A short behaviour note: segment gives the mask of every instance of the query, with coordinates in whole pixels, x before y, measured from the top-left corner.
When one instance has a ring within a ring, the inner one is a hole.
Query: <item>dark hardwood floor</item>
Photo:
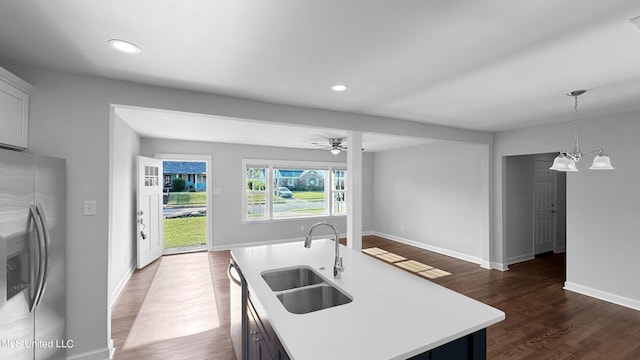
[[[491,359],[640,359],[640,312],[564,290],[564,254],[554,254],[510,266],[510,270],[505,272],[483,269],[474,264],[374,236],[364,236],[363,248],[376,247],[451,273],[440,278],[429,280],[502,310],[506,313],[506,320],[487,329],[487,356]],[[228,332],[229,324],[229,286],[225,271],[229,260],[229,251],[208,253],[213,284],[221,327],[197,335],[150,344],[134,349],[116,350],[115,360],[138,359],[235,359]],[[136,316],[157,270],[155,263],[144,269],[135,272],[112,311],[112,335],[116,349],[121,349],[128,336]]]

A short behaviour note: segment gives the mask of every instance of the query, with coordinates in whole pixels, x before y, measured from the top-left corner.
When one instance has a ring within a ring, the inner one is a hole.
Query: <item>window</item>
[[[267,168],[251,165],[253,166],[245,166],[246,172],[246,180],[245,193],[246,197],[245,208],[246,208],[245,215],[246,220],[263,220],[267,219],[266,202],[267,204],[267,192],[266,188],[267,180]]]
[[[346,170],[331,170],[331,187],[332,209],[332,214],[347,214],[346,205],[346,192],[345,188],[346,174]]]
[[[346,190],[345,186],[346,172],[346,164],[259,160],[243,160],[244,176],[244,201],[243,212],[245,221],[271,220],[297,218],[327,216],[346,215]]]
[[[159,186],[159,174],[158,167],[150,166],[145,166],[145,186],[149,186],[153,187],[155,186]]]

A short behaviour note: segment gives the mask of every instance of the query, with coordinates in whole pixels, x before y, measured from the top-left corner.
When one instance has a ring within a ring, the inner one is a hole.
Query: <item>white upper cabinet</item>
[[[4,69],[0,67],[0,146],[10,147],[24,149],[28,147],[28,121],[29,95],[33,88],[31,85]]]

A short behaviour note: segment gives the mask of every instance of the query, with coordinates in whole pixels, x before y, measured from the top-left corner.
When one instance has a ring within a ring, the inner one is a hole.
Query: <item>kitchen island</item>
[[[254,330],[248,330],[249,337],[257,333],[265,337],[248,339],[250,343],[266,342],[270,355],[264,358],[319,359],[434,359],[432,352],[438,349],[469,354],[465,359],[480,359],[486,356],[485,328],[504,319],[505,314],[501,311],[380,261],[341,245],[340,251],[345,269],[340,279],[333,279],[334,241],[327,239],[314,240],[311,249],[304,248],[302,242],[232,249],[233,260],[240,268],[248,288],[248,317],[260,326]],[[337,306],[302,314],[288,312],[261,275],[268,271],[307,265],[322,276],[324,280],[345,293],[353,301]]]

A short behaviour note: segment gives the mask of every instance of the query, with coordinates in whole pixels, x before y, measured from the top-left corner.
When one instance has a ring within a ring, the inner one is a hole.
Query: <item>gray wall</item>
[[[509,264],[533,258],[533,208],[532,204],[533,176],[533,155],[525,155],[521,156],[511,156],[505,158],[505,180],[504,193],[505,197],[504,202],[507,210],[505,213],[505,222],[506,234],[505,238],[509,240],[509,245],[506,249],[506,263]]]
[[[213,188],[221,190],[213,196],[213,244],[215,249],[226,249],[236,246],[254,243],[292,241],[302,241],[309,226],[318,221],[318,218],[301,220],[284,220],[265,222],[243,223],[241,203],[244,182],[242,164],[242,159],[306,160],[330,162],[346,162],[346,157],[344,153],[337,156],[331,154],[327,151],[310,151],[288,148],[240,145],[233,144],[147,139],[142,140],[142,155],[152,157],[157,153],[213,155],[213,159],[210,173],[213,183]],[[327,219],[337,226],[341,234],[346,234],[346,217],[338,216]],[[371,173],[370,154],[364,153],[363,174]],[[363,201],[363,208],[372,209],[371,196],[366,196]],[[364,176],[364,189],[371,188],[371,176]],[[370,221],[366,220],[368,216],[363,216],[365,219],[363,228],[370,226]]]
[[[534,233],[533,219],[534,215],[533,206],[533,189],[534,159],[542,157],[550,161],[556,154],[536,154],[532,155],[508,156],[503,158],[504,164],[504,172],[503,201],[505,208],[505,241],[507,242],[505,264],[511,264],[532,259],[535,257],[533,243]],[[556,179],[557,198],[556,207],[556,239],[554,251],[560,252],[565,250],[566,232],[565,226],[566,222],[566,173],[556,172]]]
[[[110,305],[114,303],[118,295],[125,285],[129,277],[136,267],[136,238],[137,226],[135,221],[136,217],[136,189],[137,157],[140,153],[140,137],[125,123],[114,115],[111,127],[112,137],[117,140],[112,142],[110,151],[112,168],[110,184],[111,202],[109,209],[110,214],[109,221],[109,239],[111,239],[109,282]]]
[[[114,302],[134,269],[136,265],[135,193],[136,155],[152,157],[158,153],[198,155],[212,155],[213,159],[210,171],[214,187],[220,192],[213,195],[213,228],[211,233],[214,249],[227,249],[237,246],[256,243],[292,241],[303,241],[307,228],[319,219],[295,219],[263,223],[242,223],[241,203],[243,184],[242,159],[309,160],[331,162],[346,162],[344,153],[337,156],[332,155],[327,151],[313,151],[285,148],[156,139],[145,138],[141,140],[123,121],[116,117],[113,122],[114,145],[112,149],[113,179],[112,183],[113,205],[111,209],[112,236],[110,282],[110,300]],[[372,154],[366,153],[363,156],[363,204],[363,230],[371,232],[373,202],[372,189]],[[337,226],[341,234],[346,234],[346,217],[330,217],[327,219]]]
[[[489,184],[488,146],[451,142],[436,142],[428,144],[402,149],[377,153],[374,155],[373,170],[375,202],[374,223],[374,230],[382,235],[396,240],[447,254],[478,263],[482,263],[482,243],[488,242],[489,234],[488,226],[489,212],[488,200]]]
[[[0,65],[34,85],[30,107],[30,151],[65,158],[67,162],[67,201],[68,337],[74,339],[74,347],[69,354],[77,359],[104,359],[108,356],[110,333],[110,253],[113,239],[109,237],[110,104],[120,104],[314,126],[433,138],[492,145],[493,134],[427,125],[392,119],[265,103],[229,97],[157,87],[50,71],[0,60]],[[637,239],[640,228],[640,190],[640,165],[636,158],[640,148],[637,136],[640,132],[639,112],[581,122],[582,145],[586,148],[602,146],[611,154],[616,170],[612,172],[598,172],[585,170],[567,177],[567,283],[575,289],[615,300],[640,309],[640,291],[636,277],[640,270],[640,243]],[[491,241],[491,261],[498,266],[504,263],[505,257],[502,196],[502,156],[552,152],[571,146],[573,131],[568,123],[509,131],[495,134],[494,158],[485,160],[487,172],[491,168],[494,187],[487,190],[487,208],[494,205],[495,213],[489,213],[483,226],[494,230],[487,241]],[[82,216],[82,200],[96,200],[97,216]],[[469,253],[477,253],[477,249],[469,249]]]
[[[29,129],[30,133],[30,151],[65,158],[67,165],[67,266],[68,272],[67,291],[68,337],[74,340],[74,346],[68,354],[75,359],[91,360],[108,358],[111,348],[110,337],[110,296],[117,279],[110,280],[112,238],[109,234],[110,212],[109,208],[111,155],[110,150],[110,130],[111,104],[129,105],[295,124],[411,136],[420,136],[487,144],[491,142],[492,134],[422,124],[399,120],[332,111],[272,104],[230,97],[171,89],[52,71],[0,59],[0,64],[35,87],[31,96]],[[82,200],[96,200],[97,216],[82,216]]]
[[[640,130],[639,113],[616,114],[607,118],[583,119],[580,123],[581,145],[584,151],[603,147],[612,158],[615,171],[599,171],[587,170],[593,157],[589,156],[579,164],[579,172],[566,174],[567,229],[566,248],[567,258],[565,287],[593,296],[634,308],[640,309],[640,288],[637,284],[637,276],[640,272],[640,262],[636,260],[640,254],[640,242],[637,237],[640,232],[640,192],[637,187],[640,182],[640,163],[636,158],[640,150],[640,142],[636,141]],[[504,156],[552,152],[573,147],[573,134],[572,123],[567,123],[533,127],[496,133],[494,147],[494,184],[495,224],[494,257],[504,264],[507,254],[511,254],[511,241],[506,237],[507,217],[503,203],[503,191]]]

